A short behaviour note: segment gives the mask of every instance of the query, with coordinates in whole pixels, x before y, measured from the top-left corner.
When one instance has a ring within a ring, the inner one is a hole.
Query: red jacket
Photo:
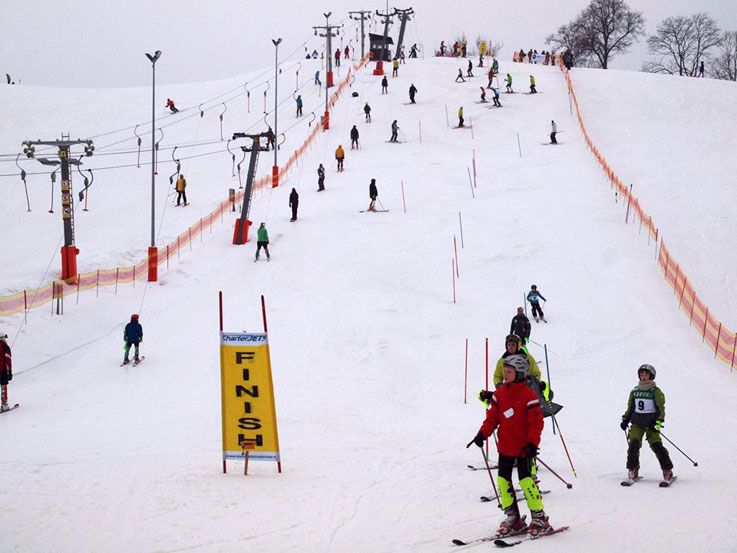
[[[511,384],[504,384],[495,391],[491,399],[491,407],[488,412],[485,420],[480,429],[481,433],[488,438],[498,426],[498,442],[497,447],[499,454],[512,457],[524,457],[523,448],[529,443],[539,446],[543,425],[543,415],[537,395],[523,382],[516,382]]]
[[[9,346],[4,340],[0,340],[0,370],[4,370],[7,369],[8,371],[12,370],[12,360],[11,351]]]

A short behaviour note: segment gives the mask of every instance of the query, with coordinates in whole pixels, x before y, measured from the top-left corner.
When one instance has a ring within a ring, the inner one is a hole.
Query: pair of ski
[[[638,476],[633,479],[628,479],[621,482],[621,486],[628,487],[632,486],[636,482],[642,480],[643,476]],[[664,480],[659,483],[659,487],[664,488],[670,487],[670,486],[677,478],[677,476],[673,476],[669,482]]]
[[[483,502],[495,502],[498,500],[494,497],[490,496],[480,496],[480,500]],[[544,495],[549,494],[551,490],[539,490],[539,494]],[[519,489],[520,488],[515,488],[514,492],[517,493],[523,493],[523,490]]]
[[[541,538],[550,536],[568,530],[569,526],[564,526],[556,528],[549,532],[535,536],[530,535],[526,531],[522,532],[509,534],[503,538],[493,536],[487,537],[483,537],[468,541],[463,541],[459,539],[453,539],[452,544],[459,546],[465,546],[492,541],[496,547],[504,548],[518,545],[524,541],[535,541]]]
[[[544,318],[542,318],[534,317],[535,322],[538,322],[538,324],[541,320],[546,323],[549,322]]]
[[[9,412],[19,407],[19,404],[17,403],[13,405],[13,406],[6,410],[2,411],[0,411],[0,414]]]
[[[145,360],[145,356],[141,356],[136,362],[136,360],[125,362],[124,362],[120,365],[121,367],[129,365],[136,366],[138,365]]]

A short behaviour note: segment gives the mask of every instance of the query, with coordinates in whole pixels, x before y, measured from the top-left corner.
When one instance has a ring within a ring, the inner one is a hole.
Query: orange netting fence
[[[114,286],[116,293],[118,285],[132,283],[135,288],[135,281],[147,278],[149,258],[145,257],[133,266],[102,269],[79,274],[74,281],[55,280],[36,288],[0,297],[0,316],[7,316],[33,309],[52,301],[74,294],[93,289],[98,293],[100,288]],[[201,243],[206,230],[211,234],[213,223],[224,220],[224,215],[236,203],[242,201],[244,190],[238,190],[233,201],[229,198],[220,202],[216,208],[182,233],[173,241],[158,250],[158,267],[165,265],[168,270],[170,258],[179,257],[184,249],[192,250],[193,242],[199,237]],[[314,126],[301,145],[292,154],[279,172],[279,183],[290,173],[323,129],[322,123]],[[351,69],[329,98],[328,105],[330,110],[351,83],[354,72],[364,67],[368,60],[367,56]],[[253,191],[270,186],[273,178],[269,175],[257,179],[253,185]]]
[[[680,307],[689,317],[690,323],[717,357],[734,368],[737,350],[737,334],[731,331],[713,316],[708,306],[699,298],[679,264],[671,255],[664,241],[655,227],[652,218],[642,208],[639,201],[616,174],[592,140],[584,123],[570,73],[565,67],[559,56],[559,66],[564,75],[580,129],[587,145],[611,184],[628,204],[628,215],[639,218],[640,225],[645,227],[648,232],[648,242],[651,237],[657,242],[660,237],[660,243],[657,261],[667,281],[673,289]]]

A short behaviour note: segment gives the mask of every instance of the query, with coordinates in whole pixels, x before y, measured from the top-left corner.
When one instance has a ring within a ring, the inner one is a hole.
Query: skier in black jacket
[[[139,322],[139,314],[132,314],[130,322],[125,326],[124,333],[125,348],[124,351],[124,359],[123,364],[129,364],[129,352],[132,345],[134,348],[134,362],[136,363],[140,362],[139,353],[139,345],[143,338],[143,332],[141,324]]]
[[[409,94],[410,102],[415,105],[415,95],[418,91],[414,84],[410,84],[412,85],[409,88]]]
[[[525,345],[529,339],[531,328],[531,324],[527,316],[525,315],[522,307],[518,307],[516,316],[513,317],[510,328],[510,334],[513,334],[517,336],[521,339],[523,345]]]
[[[356,125],[354,125],[350,132],[351,144],[351,149],[358,149],[359,147],[358,142],[359,136],[359,132],[357,129]]]
[[[322,191],[326,188],[324,188],[325,174],[325,170],[322,164],[320,164],[317,171],[318,175],[318,191]]]

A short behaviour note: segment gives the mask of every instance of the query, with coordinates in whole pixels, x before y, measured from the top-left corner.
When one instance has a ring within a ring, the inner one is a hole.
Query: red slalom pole
[[[456,303],[456,299],[455,280],[456,276],[455,261],[456,260],[452,259],[452,274],[453,294],[453,303]]]
[[[453,238],[454,245],[455,265],[456,277],[460,278],[459,277],[459,268],[457,250],[457,242],[455,234]]]
[[[406,207],[405,194],[404,190],[403,181],[400,181],[401,185],[402,194],[403,202],[404,213],[408,212],[407,211]]]
[[[464,404],[468,403],[467,402],[467,393],[468,371],[468,340],[466,337],[465,344],[465,352],[464,375]]]

